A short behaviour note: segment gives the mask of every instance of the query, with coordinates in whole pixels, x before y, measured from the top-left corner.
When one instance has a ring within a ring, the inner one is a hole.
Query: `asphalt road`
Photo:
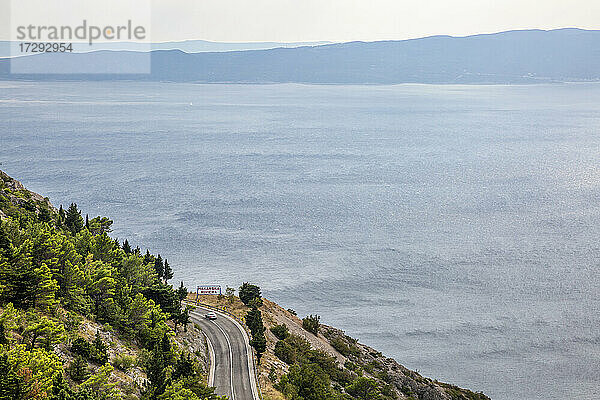
[[[248,337],[239,324],[226,315],[216,312],[217,320],[206,320],[203,315],[214,310],[206,309],[200,306],[196,306],[196,310],[190,312],[191,321],[198,324],[206,335],[214,353],[214,378],[211,385],[216,387],[216,394],[228,396],[230,400],[259,400],[257,392],[250,350],[248,343]],[[209,384],[211,379],[209,372]]]

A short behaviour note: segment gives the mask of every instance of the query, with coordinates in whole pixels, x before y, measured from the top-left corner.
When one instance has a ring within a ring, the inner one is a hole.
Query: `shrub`
[[[372,400],[381,398],[381,393],[377,384],[375,380],[364,377],[359,377],[353,381],[350,385],[346,387],[346,392],[352,396],[358,399],[365,400]]]
[[[359,369],[357,365],[353,362],[348,360],[344,363],[344,367],[349,370],[352,371],[356,371]]]
[[[333,348],[343,355],[347,357],[350,353],[350,348],[346,342],[342,339],[339,337],[334,337],[330,342]]]
[[[286,341],[281,340],[276,343],[274,350],[274,354],[282,361],[291,366],[296,360],[296,352],[294,348]]]
[[[92,353],[92,344],[88,342],[84,339],[78,336],[73,342],[71,346],[71,351],[76,354],[81,356],[85,359],[89,359]]]
[[[92,345],[93,350],[90,357],[91,360],[101,365],[107,364],[108,360],[108,354],[107,352],[108,348],[106,344],[102,340],[98,332],[96,332],[96,336],[94,341]]]
[[[286,339],[289,335],[289,331],[286,325],[282,324],[278,324],[270,328],[271,332],[280,340],[282,340]]]
[[[320,322],[320,317],[317,315],[310,315],[304,318],[303,317],[302,324],[303,328],[309,332],[313,333],[315,335],[319,334],[318,333]]]
[[[87,360],[89,360],[101,365],[107,364],[108,360],[107,345],[103,342],[98,332],[97,331],[96,337],[93,343],[88,342],[84,339],[78,336],[73,342],[71,347],[71,351]]]
[[[274,367],[271,367],[270,371],[268,376],[270,381],[274,383],[277,383],[277,375],[276,371]]]
[[[113,366],[116,368],[125,372],[127,371],[135,365],[136,359],[134,356],[123,354],[124,355],[119,354],[114,357],[114,358],[112,362]]]
[[[72,380],[76,382],[81,382],[87,379],[89,374],[88,372],[87,363],[81,355],[78,355],[70,365],[67,369],[67,371]]]

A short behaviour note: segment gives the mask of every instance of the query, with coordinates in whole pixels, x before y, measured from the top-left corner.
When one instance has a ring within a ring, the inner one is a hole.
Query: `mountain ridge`
[[[123,80],[210,83],[295,83],[318,84],[390,84],[413,83],[440,84],[508,84],[600,81],[600,31],[566,28],[557,30],[519,30],[459,37],[436,36],[398,41],[352,42],[303,47],[223,52],[186,53],[176,50],[156,50],[149,53],[123,52],[98,52],[73,54],[51,53],[0,60],[0,80]],[[77,67],[91,69],[95,74],[77,74]],[[11,67],[27,73],[11,74]],[[149,70],[147,74],[134,73]]]

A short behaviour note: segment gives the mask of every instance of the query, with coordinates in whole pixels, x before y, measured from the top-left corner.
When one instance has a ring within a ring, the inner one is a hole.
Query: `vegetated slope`
[[[66,210],[56,210],[47,199],[27,190],[17,181],[0,170],[0,399],[100,400],[107,399],[218,399],[212,388],[206,387],[204,373],[206,360],[203,336],[195,327],[189,325],[188,309],[180,305],[188,290],[181,285],[176,291],[167,282],[173,275],[167,260],[132,248],[127,241],[121,243],[108,236],[112,222],[106,217],[83,218],[74,203]]]
[[[260,363],[258,367],[260,385],[265,400],[303,399],[320,400],[338,399],[343,400],[377,400],[402,399],[447,400],[453,399],[490,400],[486,395],[427,378],[414,371],[407,369],[392,359],[346,335],[340,330],[320,323],[316,316],[299,319],[293,310],[286,310],[269,300],[243,294],[246,286],[255,286],[244,284],[240,289],[240,296],[246,304],[233,294],[233,290],[229,288],[229,296],[201,296],[200,302],[224,309],[241,319],[245,319],[252,336],[251,344],[260,352]],[[261,336],[265,338],[263,344]]]
[[[600,80],[600,32],[576,29],[559,29],[550,31],[536,30],[513,31],[463,37],[437,36],[400,41],[358,42],[264,50],[190,54],[175,50],[153,51],[149,60],[148,53],[102,51],[83,54],[45,54],[12,59],[14,70],[36,72],[41,74],[11,74],[9,59],[0,59],[0,79],[59,80],[117,80],[262,83],[285,82],[328,84],[384,84],[417,83],[443,84],[454,83],[528,83]],[[97,73],[87,75],[71,73],[82,67]],[[136,75],[129,72],[146,70],[151,61],[151,73]]]

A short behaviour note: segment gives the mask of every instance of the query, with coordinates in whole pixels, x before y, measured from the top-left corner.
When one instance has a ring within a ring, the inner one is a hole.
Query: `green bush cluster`
[[[82,338],[78,337],[74,340],[71,346],[71,351],[87,360],[94,362],[100,365],[105,365],[108,361],[108,355],[107,351],[108,349],[107,345],[103,342],[98,332],[97,331],[95,339],[93,342],[89,342]]]
[[[345,340],[340,337],[335,337],[329,342],[338,352],[347,357],[351,355],[358,355],[359,351],[355,344],[348,344]]]
[[[318,334],[320,323],[320,316],[316,315],[310,315],[302,319],[302,325],[304,329],[316,335]]]
[[[286,339],[289,335],[289,331],[286,325],[282,324],[278,324],[270,328],[271,332],[275,335],[276,338],[280,340]]]
[[[276,386],[289,400],[328,400],[332,399],[347,400],[388,400],[395,399],[396,395],[391,386],[381,383],[374,379],[360,376],[360,367],[349,361],[342,368],[338,366],[336,360],[322,350],[313,349],[307,340],[294,334],[289,334],[286,338],[276,343],[274,352],[279,359],[290,365],[288,373],[282,376]]]
[[[112,362],[113,366],[118,369],[122,371],[126,372],[134,366],[136,362],[136,357],[130,355],[124,354],[119,354],[114,357],[114,358]]]

